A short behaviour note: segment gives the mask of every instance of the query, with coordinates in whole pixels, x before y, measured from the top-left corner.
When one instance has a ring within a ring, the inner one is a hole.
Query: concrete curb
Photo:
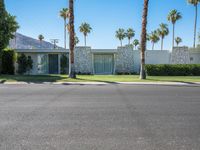
[[[45,82],[39,83],[27,82],[29,83],[25,82],[4,82],[6,83],[1,83],[0,85],[105,85],[114,84],[118,85],[116,84],[127,85],[169,85],[174,86],[172,85],[176,86],[174,85],[181,86],[200,86],[200,82]]]

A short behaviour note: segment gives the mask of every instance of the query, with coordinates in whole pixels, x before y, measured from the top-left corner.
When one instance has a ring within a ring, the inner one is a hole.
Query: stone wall
[[[171,58],[171,64],[190,64],[190,56],[188,47],[174,47],[172,51]]]
[[[93,72],[92,57],[91,48],[89,47],[76,47],[75,50],[75,68],[77,73],[88,74],[92,74]]]
[[[118,73],[133,73],[134,71],[134,56],[132,47],[125,46],[127,47],[118,47],[117,52],[115,56],[115,72]]]

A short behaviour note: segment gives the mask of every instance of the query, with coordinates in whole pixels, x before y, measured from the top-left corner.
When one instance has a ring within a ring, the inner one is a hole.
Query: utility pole
[[[50,40],[53,45],[54,45],[54,49],[56,49],[57,45],[55,44],[59,43],[59,39],[52,39]]]

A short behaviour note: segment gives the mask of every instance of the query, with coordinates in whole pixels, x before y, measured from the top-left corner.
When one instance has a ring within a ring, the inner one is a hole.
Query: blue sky
[[[118,28],[122,28],[126,29],[132,27],[136,32],[135,39],[140,39],[142,10],[143,4],[143,0],[75,0],[75,26],[77,35],[80,40],[79,46],[84,45],[83,36],[78,29],[82,22],[87,22],[91,25],[93,29],[92,33],[88,36],[88,40],[87,45],[92,46],[92,48],[115,48],[119,45],[119,41],[115,37],[115,32]],[[63,8],[68,6],[68,0],[5,0],[7,10],[13,15],[17,16],[17,21],[19,22],[20,26],[19,32],[28,36],[35,38],[40,34],[44,35],[46,40],[48,41],[53,38],[57,38],[60,39],[59,45],[63,47],[63,20],[59,16],[59,11]],[[183,19],[178,22],[176,26],[176,36],[179,36],[183,38],[183,42],[182,45],[192,46],[194,19],[194,7],[186,2],[186,0],[150,0],[149,14],[148,21],[148,32],[157,29],[160,23],[168,23],[171,32],[173,26],[166,19],[168,14],[171,9],[176,9],[182,13]],[[172,38],[172,34],[170,33],[168,37],[165,38],[164,45],[164,49],[171,49]],[[155,45],[155,49],[160,49],[160,43]],[[200,14],[198,18],[199,19],[198,28],[198,32],[200,28]],[[124,44],[128,44],[128,40],[124,40]],[[147,48],[151,49],[151,44],[149,43]]]

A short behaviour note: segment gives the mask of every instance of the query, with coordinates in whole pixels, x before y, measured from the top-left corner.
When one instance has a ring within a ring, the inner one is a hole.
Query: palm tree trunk
[[[147,28],[146,30],[147,26],[147,23],[148,9],[149,0],[144,0],[143,16],[142,19],[142,26],[141,41],[141,64],[140,75],[140,79],[146,79],[145,64],[145,56],[146,44],[146,40],[147,36],[146,38],[147,32],[146,34],[147,30],[146,32]]]
[[[64,47],[66,50],[66,28],[67,26],[66,19],[64,19]]]
[[[195,18],[194,31],[194,39],[193,48],[197,47],[196,46],[196,33],[197,23],[198,9],[198,5],[195,5]]]
[[[152,44],[152,50],[154,50],[154,41]]]
[[[129,40],[129,46],[130,44],[130,38]]]
[[[123,46],[122,41],[123,40],[120,40],[121,48]]]
[[[84,35],[84,36],[85,48],[87,46],[87,42],[86,35]]]
[[[70,36],[69,40],[70,44],[69,43],[70,51],[70,63],[69,74],[69,78],[76,78],[75,68],[74,59],[74,49],[75,45],[74,41],[75,43],[74,38],[75,38],[74,35],[75,37],[74,28],[74,0],[69,0],[69,13],[70,15],[69,20],[70,32]]]
[[[174,43],[175,33],[175,22],[173,25],[173,32],[172,45],[172,51],[174,47]]]
[[[164,39],[162,37],[161,42],[161,50],[163,50],[163,41]]]

